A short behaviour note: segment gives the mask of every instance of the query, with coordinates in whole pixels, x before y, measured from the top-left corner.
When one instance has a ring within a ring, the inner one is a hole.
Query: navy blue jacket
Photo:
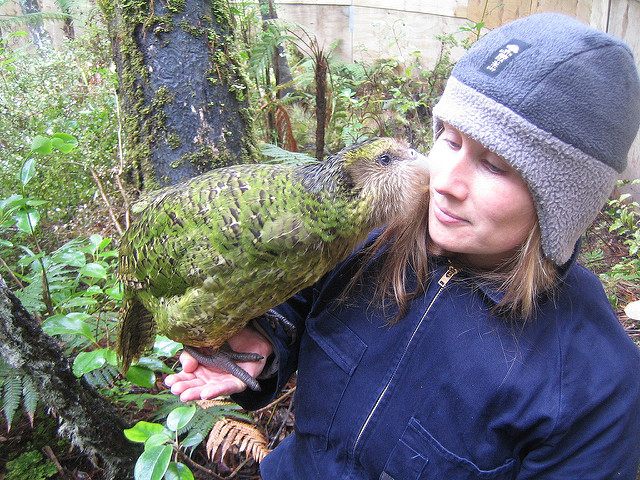
[[[376,274],[366,273],[363,286],[344,303],[335,300],[358,266],[353,256],[313,287],[299,293],[278,309],[298,325],[299,338],[292,346],[279,326],[275,331],[262,324],[274,345],[279,364],[278,375],[262,382],[262,393],[247,392],[233,397],[246,408],[257,408],[271,401],[297,368],[297,389],[295,395],[295,433],[286,438],[260,465],[263,480],[346,479],[415,480],[635,479],[640,455],[640,356],[637,348],[625,333],[610,306],[598,278],[573,260],[563,272],[562,282],[553,296],[542,298],[535,318],[524,324],[494,315],[491,311],[501,294],[478,284],[461,270],[453,275],[447,262],[435,260],[428,290],[412,302],[407,315],[393,326],[387,321],[396,313],[370,304]]]

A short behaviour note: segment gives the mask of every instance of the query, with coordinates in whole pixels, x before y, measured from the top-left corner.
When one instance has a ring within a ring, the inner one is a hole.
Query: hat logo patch
[[[495,76],[497,75],[522,52],[530,47],[530,45],[524,42],[515,39],[511,40],[492,54],[482,67],[482,71],[489,76]]]

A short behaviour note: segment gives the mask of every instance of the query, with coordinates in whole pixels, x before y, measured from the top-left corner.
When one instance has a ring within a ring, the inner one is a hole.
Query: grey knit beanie
[[[441,98],[433,110],[435,135],[440,133],[443,121],[451,124],[509,162],[524,178],[533,196],[542,233],[542,245],[545,256],[558,265],[564,264],[571,256],[577,241],[594,219],[613,189],[617,176],[626,168],[626,157],[640,125],[640,83],[631,51],[622,41],[561,14],[545,13],[522,18],[492,31],[479,40],[455,66]]]

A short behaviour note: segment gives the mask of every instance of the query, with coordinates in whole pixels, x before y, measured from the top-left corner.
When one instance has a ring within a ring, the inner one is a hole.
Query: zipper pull
[[[440,287],[445,287],[452,277],[458,273],[459,271],[458,269],[452,266],[449,266],[447,270],[444,274],[439,280],[438,283]]]

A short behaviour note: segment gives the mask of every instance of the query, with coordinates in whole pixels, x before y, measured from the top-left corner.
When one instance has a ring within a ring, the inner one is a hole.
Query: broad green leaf
[[[16,225],[20,231],[30,234],[36,227],[38,223],[40,218],[40,213],[36,210],[30,209],[28,210],[21,210],[16,213],[15,217],[16,221]]]
[[[155,355],[165,357],[170,357],[174,356],[177,352],[183,348],[182,344],[174,341],[166,337],[161,335],[157,335],[155,341],[153,348]]]
[[[105,292],[109,297],[115,300],[121,300],[123,297],[123,291],[122,287],[120,283],[118,283],[118,284],[112,287],[106,289]]]
[[[108,348],[110,349],[104,349],[108,351],[106,352],[105,353],[105,357],[107,361],[108,364],[113,366],[118,367],[118,362],[117,355],[115,350]]]
[[[147,448],[138,459],[134,469],[134,480],[161,480],[168,467],[171,459],[172,447],[168,445],[162,445]]]
[[[164,476],[164,480],[194,480],[194,476],[191,470],[185,465],[181,463],[177,462],[171,462]]]
[[[26,161],[23,165],[21,171],[20,178],[22,185],[27,185],[30,180],[34,177],[36,173],[35,164],[36,164],[35,160],[31,158]]]
[[[1,200],[0,201],[0,210],[8,212],[13,209],[21,206],[26,204],[27,200],[22,195],[14,194],[10,196]]]
[[[89,263],[80,269],[80,275],[87,277],[99,279],[103,279],[107,277],[107,272],[105,268],[101,265],[97,263]]]
[[[92,306],[98,303],[95,299],[87,297],[74,297],[63,303],[62,305],[65,309],[69,309],[81,306]]]
[[[96,342],[90,327],[83,319],[91,316],[81,313],[73,312],[64,316],[56,315],[51,317],[44,321],[42,327],[43,331],[49,335],[81,335],[93,342]]]
[[[23,256],[18,260],[18,266],[24,267],[36,262],[38,259],[44,256],[44,252],[38,253],[40,254],[34,254],[32,251],[31,253]],[[18,247],[23,248],[23,245]]]
[[[67,144],[61,139],[57,138],[51,138],[51,144],[53,148],[65,154],[70,152],[75,148],[73,145]]]
[[[130,367],[125,376],[131,382],[139,386],[147,388],[152,388],[155,384],[156,378],[155,373],[147,368],[136,365]]]
[[[140,443],[144,443],[149,438],[154,435],[162,433],[165,430],[162,424],[143,421],[138,421],[133,427],[124,430],[124,434],[127,439],[133,442]]]
[[[102,240],[98,245],[97,248],[100,251],[105,249],[112,241],[112,239],[108,237],[103,239]]]
[[[77,355],[73,363],[73,372],[76,377],[80,377],[84,374],[100,368],[109,362],[109,357],[113,360],[115,356],[115,352],[110,349],[103,348],[88,352],[82,352]]]
[[[166,373],[175,373],[171,369],[164,364],[160,359],[153,357],[148,357],[144,356],[146,357],[141,357],[136,365],[147,368],[153,371],[160,371]]]
[[[59,264],[63,264],[74,267],[83,267],[86,263],[85,253],[75,250],[67,250],[54,254],[52,258],[54,262]]]
[[[2,239],[0,239],[0,246],[11,247],[13,247],[13,244],[10,242],[6,240]]]
[[[186,426],[193,417],[196,411],[195,404],[190,406],[182,406],[178,407],[171,411],[167,417],[166,423],[168,428],[174,431],[178,431]]]
[[[100,286],[96,285],[92,285],[83,292],[84,297],[85,296],[94,296],[103,293],[102,289]]]
[[[180,444],[184,448],[192,447],[198,445],[205,439],[205,435],[201,432],[195,430],[191,430],[186,437],[182,440]]]
[[[90,253],[95,253],[103,240],[103,237],[99,234],[94,234],[89,237],[89,241],[92,247],[92,252]]]
[[[45,200],[35,199],[27,199],[25,203],[30,206],[40,206],[49,203],[49,202]]]
[[[51,140],[47,137],[42,136],[38,135],[33,140],[31,146],[31,151],[41,154],[52,154],[52,145]]]
[[[68,153],[77,148],[78,144],[78,140],[72,135],[64,133],[54,133],[51,138],[52,145],[63,153]]]
[[[151,435],[145,442],[145,449],[152,447],[169,443],[174,440],[163,430],[164,432]]]

